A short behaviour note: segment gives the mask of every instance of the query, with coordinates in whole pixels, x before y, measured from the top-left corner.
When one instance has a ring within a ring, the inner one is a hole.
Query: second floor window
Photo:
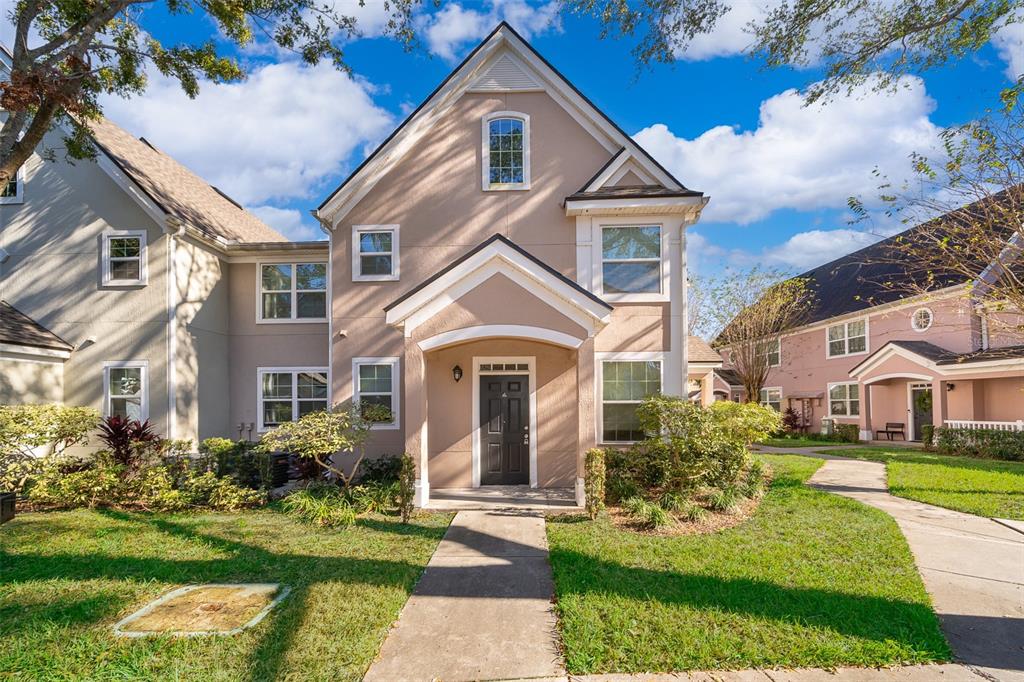
[[[21,179],[21,171],[19,170],[15,177],[9,180],[0,190],[0,203],[5,203],[10,204],[17,203],[21,203],[22,197],[23,183]]]
[[[657,226],[624,226],[622,227],[603,227],[602,232],[602,294],[662,294],[661,228]]]
[[[146,250],[146,231],[119,231],[104,233],[102,240],[102,281],[104,285],[117,286],[129,286],[146,284],[147,275]]]
[[[867,348],[867,324],[865,320],[858,320],[829,326],[827,330],[828,357],[837,357],[866,352]]]
[[[352,257],[353,281],[392,281],[399,279],[399,227],[395,225],[376,225],[368,226],[358,225],[353,227],[353,252]]]
[[[529,117],[524,114],[509,112],[498,112],[484,118],[483,127],[483,190],[529,189],[530,180]]]
[[[767,342],[763,350],[767,360],[767,365],[770,367],[778,367],[781,363],[781,338]]]
[[[325,263],[276,263],[260,265],[260,286],[261,290],[260,317],[261,321],[288,321],[295,320],[306,321],[326,319],[326,309],[327,267]]]

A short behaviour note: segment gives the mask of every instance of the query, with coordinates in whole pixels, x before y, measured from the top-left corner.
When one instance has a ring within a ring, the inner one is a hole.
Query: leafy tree
[[[283,423],[264,435],[256,449],[263,452],[286,452],[315,461],[324,471],[340,480],[345,488],[349,488],[365,455],[365,444],[370,434],[373,423],[390,419],[390,411],[378,405],[351,406],[345,407],[336,406],[332,410],[309,413],[292,422]],[[356,453],[357,458],[349,473],[333,463],[334,454],[347,452]]]
[[[13,61],[9,81],[0,83],[0,109],[8,112],[0,130],[0,187],[4,187],[37,148],[48,158],[56,157],[55,149],[40,149],[44,136],[56,123],[65,127],[64,154],[71,159],[91,158],[95,153],[87,123],[101,114],[100,95],[107,94],[128,97],[142,93],[147,85],[147,67],[177,81],[190,98],[197,94],[201,77],[220,84],[245,78],[245,68],[213,40],[165,43],[142,27],[141,18],[159,8],[181,21],[184,17],[202,29],[214,24],[222,38],[239,47],[250,45],[259,37],[297,55],[308,65],[328,59],[337,67],[348,71],[341,43],[359,32],[356,17],[339,12],[330,0],[193,0],[18,0],[10,14],[0,19],[14,24]],[[421,0],[374,0],[382,3],[389,16],[385,30],[408,46],[413,43],[412,10]]]
[[[902,296],[927,296],[935,290],[958,284],[966,284],[963,294],[988,322],[992,335],[1000,332],[1018,335],[1024,331],[1024,320],[1019,313],[1024,310],[1024,108],[1011,106],[964,125],[948,128],[942,134],[942,151],[935,159],[922,154],[913,155],[914,178],[896,187],[883,179],[880,195],[888,214],[913,227],[888,242],[870,262],[889,266],[880,269],[900,276],[878,276],[877,284]],[[850,205],[863,220],[869,216],[861,200],[853,198]]]
[[[901,75],[922,72],[968,56],[982,48],[1001,27],[1024,19],[1021,0],[798,0],[794,2],[764,2],[762,16],[746,25],[751,38],[746,53],[762,60],[768,67],[821,64],[826,72],[824,80],[811,86],[806,94],[810,102],[866,83],[877,89],[897,87]],[[738,0],[565,0],[567,11],[595,16],[603,25],[603,35],[641,35],[633,54],[640,64],[674,61],[696,37],[712,32],[721,18],[738,4]]]
[[[807,281],[801,278],[788,278],[781,271],[756,267],[748,271],[727,274],[711,288],[708,298],[716,303],[708,309],[719,332],[713,345],[727,352],[727,363],[742,381],[748,401],[757,402],[771,367],[771,355],[777,350],[779,335],[786,330],[799,325],[805,320],[814,297]]]
[[[96,427],[99,417],[97,411],[90,408],[55,405],[25,405],[21,406],[0,406],[0,490],[20,492],[27,480],[40,473],[47,458],[57,458],[70,447],[86,444],[90,432]]]

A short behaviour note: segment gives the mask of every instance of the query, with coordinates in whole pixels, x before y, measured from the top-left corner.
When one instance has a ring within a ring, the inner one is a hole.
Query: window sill
[[[326,318],[300,318],[290,319],[257,319],[256,324],[326,324],[329,320]]]
[[[399,275],[359,275],[352,278],[352,282],[386,282],[399,281]]]
[[[370,431],[395,431],[400,429],[400,424],[395,423],[393,424],[374,424],[370,426]]]
[[[481,191],[488,192],[519,191],[524,191],[532,189],[529,183],[517,183],[515,184],[496,184],[484,186]]]
[[[110,280],[102,282],[101,287],[104,288],[115,289],[136,288],[141,288],[148,285],[148,280]]]
[[[835,355],[827,354],[825,359],[841,359],[851,357],[870,354],[868,350],[864,351]]]
[[[617,302],[628,303],[632,302],[637,303],[648,303],[655,302],[659,303],[670,302],[670,296],[662,293],[600,293],[599,295],[604,301],[612,303]]]

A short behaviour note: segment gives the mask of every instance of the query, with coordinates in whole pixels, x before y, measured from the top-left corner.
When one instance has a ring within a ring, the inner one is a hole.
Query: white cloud
[[[852,229],[835,229],[833,230],[813,230],[797,233],[781,244],[766,249],[756,258],[761,262],[785,268],[791,268],[803,271],[830,261],[881,240],[882,236],[874,233]]]
[[[459,50],[467,43],[481,40],[502,20],[506,21],[526,39],[547,31],[561,31],[559,0],[553,0],[535,7],[525,0],[489,0],[486,9],[468,9],[458,2],[447,3],[439,11],[421,17],[421,31],[431,52],[449,61],[454,61]]]
[[[249,211],[292,241],[317,241],[325,238],[323,232],[313,225],[311,219],[307,219],[301,211],[294,209],[284,209],[268,205],[248,207]]]
[[[1009,79],[1015,81],[1024,73],[1024,23],[1018,22],[1002,26],[992,37],[992,42],[1002,59],[1007,62],[1006,74]]]
[[[106,115],[135,134],[142,136],[244,204],[261,205],[273,199],[313,198],[321,193],[324,180],[343,171],[352,153],[381,138],[393,125],[392,115],[372,102],[369,84],[354,81],[328,64],[310,68],[292,61],[256,67],[244,82],[223,86],[204,82],[195,101],[185,96],[176,82],[158,75],[152,78],[145,95],[131,100],[107,97],[102,101]]]
[[[790,89],[761,103],[757,129],[745,132],[729,126],[714,127],[692,140],[676,136],[666,125],[658,123],[640,131],[634,138],[687,185],[712,196],[704,220],[746,223],[757,221],[782,208],[805,210],[845,207],[848,197],[856,194],[869,199],[877,194],[878,179],[871,172],[876,166],[895,182],[910,176],[909,153],[934,150],[940,129],[928,119],[935,106],[918,77],[906,77],[896,92],[872,92],[869,86],[847,96],[805,107],[799,92]]]
[[[739,0],[732,3],[730,8],[716,23],[710,32],[697,35],[690,41],[685,50],[679,50],[675,56],[685,61],[700,61],[743,54],[755,39],[747,29],[749,22],[761,20],[764,16],[767,3],[763,4]]]

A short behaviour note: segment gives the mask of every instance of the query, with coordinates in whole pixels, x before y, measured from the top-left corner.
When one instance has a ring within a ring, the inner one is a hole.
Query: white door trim
[[[530,473],[529,478],[531,488],[538,488],[537,461],[538,457],[536,360],[535,356],[508,357],[474,356],[472,360],[472,404],[471,408],[472,420],[472,487],[477,488],[481,487],[481,460],[482,444],[480,434],[480,399],[479,380],[481,375],[496,374],[510,375],[523,374],[524,370],[480,370],[481,364],[527,364],[530,387],[529,396],[529,406],[530,414],[529,421],[530,435],[529,458]]]
[[[907,440],[915,440],[915,421],[914,410],[913,393],[915,389],[919,390],[923,390],[927,389],[929,392],[933,392],[933,384],[921,382],[907,382],[908,404]]]

